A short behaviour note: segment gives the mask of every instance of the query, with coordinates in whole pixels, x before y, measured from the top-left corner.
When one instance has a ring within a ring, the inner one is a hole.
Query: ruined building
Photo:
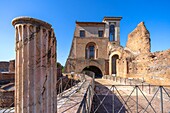
[[[170,76],[170,50],[159,52],[151,53],[150,50],[151,47],[150,42],[150,34],[146,27],[145,28],[144,22],[139,23],[135,29],[128,35],[128,39],[125,47],[120,46],[120,21],[123,17],[104,17],[102,22],[76,22],[76,26],[74,34],[71,48],[70,53],[66,62],[65,68],[65,72],[71,72],[80,73],[86,70],[89,70],[95,72],[95,77],[112,76],[116,76],[132,78],[138,78],[150,82],[154,84],[162,84],[169,83]]]
[[[115,74],[116,74],[116,67],[115,63],[118,58],[118,54],[115,54],[111,53],[110,46],[115,46],[115,48],[122,48],[120,45],[120,23],[121,17],[105,17],[102,22],[76,22],[76,27],[69,56],[67,60],[65,68],[66,72],[79,72],[79,73],[85,70],[90,70],[95,72],[96,73],[96,77],[102,77],[102,75]],[[110,66],[110,71],[109,69]]]

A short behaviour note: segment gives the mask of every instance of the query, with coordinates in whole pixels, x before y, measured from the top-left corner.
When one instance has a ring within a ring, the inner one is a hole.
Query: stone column
[[[57,78],[56,71],[56,40],[54,32],[50,24],[47,23],[37,19],[26,17],[18,17],[13,20],[12,23],[15,28],[16,48],[16,56],[15,79],[15,112],[18,113],[56,113],[57,111],[57,101],[56,82]]]

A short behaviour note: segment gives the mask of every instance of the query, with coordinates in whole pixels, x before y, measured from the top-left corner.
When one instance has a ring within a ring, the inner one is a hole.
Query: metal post
[[[72,84],[72,77],[71,80],[71,89],[73,85]]]
[[[61,83],[60,82],[61,80],[59,78],[59,96],[61,96]]]
[[[114,94],[115,96],[114,91],[114,87],[116,86],[112,86],[113,88],[113,100],[112,98],[113,104],[113,113],[114,113],[114,108],[115,110],[114,105],[115,107],[114,102]]]
[[[61,77],[61,96],[63,91],[62,79]]]
[[[138,113],[138,86],[136,86],[136,110],[137,112],[135,113]]]
[[[161,98],[160,102],[161,100],[160,105],[161,109],[161,113],[163,113],[163,97],[162,90],[162,86],[160,86],[160,100]]]
[[[88,98],[88,113],[90,113],[91,107],[90,108],[91,104],[90,105],[91,97],[91,93],[90,88],[91,86],[89,84],[88,91],[89,93]]]
[[[85,98],[87,97],[84,97],[84,103],[83,101],[84,106],[83,109],[83,113],[86,113],[86,99]]]
[[[142,83],[142,92],[143,90],[143,81]]]
[[[125,85],[126,83],[126,77],[125,79]]]

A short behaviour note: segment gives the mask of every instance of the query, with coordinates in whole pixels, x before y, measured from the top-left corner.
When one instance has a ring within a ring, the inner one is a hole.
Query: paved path
[[[112,80],[104,79],[95,79],[95,82],[106,86],[109,85],[119,85],[121,84]]]

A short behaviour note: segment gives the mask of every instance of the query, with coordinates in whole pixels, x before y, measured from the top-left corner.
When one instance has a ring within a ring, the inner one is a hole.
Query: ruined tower
[[[54,32],[50,24],[49,24],[45,22],[37,19],[26,17],[18,17],[13,20],[12,23],[15,28],[16,48],[16,57],[15,80],[15,112],[18,113],[56,113],[57,106],[56,91],[56,56],[56,40]]]

